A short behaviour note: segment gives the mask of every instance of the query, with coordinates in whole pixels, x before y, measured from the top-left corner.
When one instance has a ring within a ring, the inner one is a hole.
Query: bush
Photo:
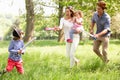
[[[43,40],[44,39],[57,39],[57,35],[58,36],[54,31],[48,31],[42,30],[38,32],[35,32],[35,37],[36,35],[37,39]]]

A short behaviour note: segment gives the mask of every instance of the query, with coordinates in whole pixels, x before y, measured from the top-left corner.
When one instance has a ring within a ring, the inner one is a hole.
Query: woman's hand
[[[54,27],[54,31],[59,31],[61,29],[58,27]]]

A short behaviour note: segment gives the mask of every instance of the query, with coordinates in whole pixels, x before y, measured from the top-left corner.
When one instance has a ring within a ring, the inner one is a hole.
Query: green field
[[[108,53],[109,52],[108,56],[110,60],[111,61],[107,64],[104,64],[96,55],[92,50],[92,43],[91,41],[84,44],[81,42],[76,52],[76,57],[80,59],[80,63],[79,65],[74,67],[71,70],[69,67],[69,60],[66,56],[65,51],[65,44],[63,43],[58,43],[57,41],[47,40],[43,41],[36,41],[31,44],[26,50],[26,53],[22,56],[24,63],[25,74],[23,75],[19,75],[16,71],[16,69],[13,70],[13,71],[2,76],[0,76],[0,80],[120,80],[120,40],[111,40],[110,42],[109,49]],[[8,50],[7,52],[9,42],[7,41],[1,41],[0,44],[0,70],[4,69],[5,65],[6,66],[8,55]]]

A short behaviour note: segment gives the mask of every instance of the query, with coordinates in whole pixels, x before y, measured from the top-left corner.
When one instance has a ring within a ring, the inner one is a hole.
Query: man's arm
[[[93,22],[91,22],[90,29],[90,34],[93,34],[94,32],[94,27],[95,23]]]
[[[108,29],[104,29],[103,31],[99,33],[94,35],[95,37],[99,37],[107,33],[108,31]]]

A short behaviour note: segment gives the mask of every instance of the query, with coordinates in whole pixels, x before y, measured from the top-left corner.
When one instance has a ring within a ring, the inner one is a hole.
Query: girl
[[[82,16],[82,12],[80,11],[76,11],[74,17],[74,23],[72,24],[74,24],[69,34],[70,34],[70,38],[66,40],[68,41],[66,42],[72,43],[73,39],[73,34],[77,31],[81,31],[82,32],[84,30],[82,24],[83,21]]]

